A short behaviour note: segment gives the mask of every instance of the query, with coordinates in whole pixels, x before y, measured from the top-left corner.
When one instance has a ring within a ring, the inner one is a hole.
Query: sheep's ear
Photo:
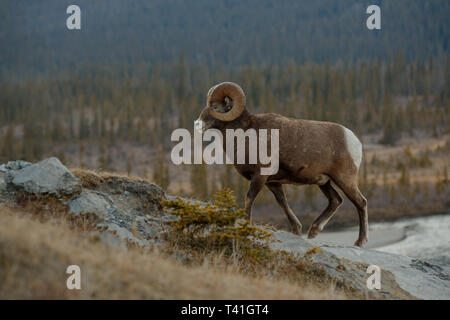
[[[231,110],[233,106],[233,102],[231,98],[227,96],[226,95],[225,100],[224,98],[226,112],[230,110],[230,108]]]

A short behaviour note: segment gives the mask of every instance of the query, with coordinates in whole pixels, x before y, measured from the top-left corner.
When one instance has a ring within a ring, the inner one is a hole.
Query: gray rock
[[[125,249],[127,248],[124,242],[116,235],[110,232],[102,232],[100,233],[99,234],[99,238],[104,244],[117,248],[121,248]]]
[[[142,239],[137,237],[131,232],[127,229],[119,226],[113,223],[109,223],[105,224],[100,224],[99,226],[101,227],[105,227],[107,231],[111,232],[118,237],[121,241],[133,243],[145,248],[149,248],[151,244],[155,243],[154,242],[150,240]]]
[[[146,218],[141,216],[137,216],[135,220],[138,225],[138,229],[142,235],[143,234],[146,238],[157,238],[159,234],[159,230],[151,225],[152,224],[148,223]]]
[[[6,183],[3,177],[0,177],[0,193],[4,191],[6,191]]]
[[[180,218],[176,216],[171,214],[166,214],[162,216],[152,217],[148,217],[148,220],[153,222],[158,223],[163,225],[171,221],[176,221]]]
[[[111,211],[113,211],[113,205],[97,192],[89,190],[84,190],[80,195],[69,202],[69,210],[72,214],[76,215],[80,215],[90,213],[95,215],[99,218],[103,220],[107,220]]]
[[[5,194],[6,192],[7,194],[6,181],[5,183],[4,178],[0,176],[0,203],[4,202],[8,199],[7,198]]]
[[[8,169],[6,177],[7,184],[16,190],[25,192],[30,194],[41,195],[51,195],[57,197],[71,197],[80,193],[82,188],[81,181],[76,177],[56,158],[53,157],[34,164],[30,164],[22,163],[18,164],[13,168],[21,168],[18,170]],[[7,167],[14,167],[8,163]]]
[[[31,163],[26,161],[21,160],[17,160],[15,161],[10,161],[6,164],[4,164],[0,165],[0,172],[2,173],[6,173],[11,170],[18,171],[16,170],[20,170],[30,165],[31,165]]]
[[[325,245],[319,241],[313,240],[307,240],[291,233],[278,231],[273,233],[275,240],[270,246],[273,250],[281,250],[291,252],[302,256],[312,247],[319,246],[325,254],[312,255],[312,259],[324,268],[332,277],[337,275],[333,274],[332,261],[332,257],[342,260],[370,265],[378,265],[381,269],[392,273],[399,287],[413,296],[422,299],[450,299],[450,277],[440,267],[404,256],[373,250],[364,249],[353,246],[349,247]],[[383,270],[381,277],[383,280]]]

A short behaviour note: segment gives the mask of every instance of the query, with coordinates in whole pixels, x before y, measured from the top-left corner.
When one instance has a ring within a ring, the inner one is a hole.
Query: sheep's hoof
[[[302,234],[302,226],[300,225],[293,225],[295,226],[291,226],[291,232],[297,235],[301,236]]]
[[[356,243],[355,241],[354,245],[359,247],[363,247],[366,242],[368,241],[367,237],[364,237],[364,238],[356,240]]]
[[[308,239],[312,239],[316,237],[319,233],[321,231],[319,227],[315,225],[311,225],[309,229],[307,234],[308,238]]]

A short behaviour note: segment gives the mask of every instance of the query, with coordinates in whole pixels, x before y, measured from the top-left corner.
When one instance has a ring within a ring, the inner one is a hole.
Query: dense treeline
[[[116,140],[128,141],[153,147],[162,146],[166,151],[170,145],[170,135],[173,129],[180,127],[191,129],[193,121],[205,103],[205,95],[210,86],[220,81],[231,80],[241,84],[247,94],[249,109],[253,112],[275,112],[294,117],[339,122],[353,129],[360,135],[382,132],[381,143],[392,144],[403,134],[411,135],[424,131],[434,135],[439,135],[448,130],[450,97],[450,59],[437,62],[431,58],[407,63],[403,54],[397,54],[391,63],[384,63],[380,60],[349,65],[331,65],[327,63],[321,65],[292,63],[284,66],[253,67],[245,66],[233,72],[225,68],[213,69],[191,66],[185,63],[182,56],[177,63],[139,68],[139,72],[123,74],[114,70],[93,70],[74,76],[58,76],[16,83],[0,82],[0,124],[5,133],[2,146],[11,150],[1,153],[2,159],[20,157],[31,159],[38,158],[47,140],[49,144],[100,139],[109,145],[114,144]]]
[[[104,1],[76,0],[82,11],[82,30],[69,32],[66,27],[66,7],[74,2],[67,0],[6,0],[0,2],[0,77],[7,79],[21,79],[32,74],[49,74],[61,70],[79,71],[80,66],[90,65],[119,66],[123,68],[134,68],[136,64],[174,62],[183,52],[188,63],[215,66],[219,62],[228,68],[247,64],[258,65],[283,64],[292,61],[303,63],[308,60],[317,63],[344,61],[355,61],[379,58],[386,60],[399,50],[403,51],[408,61],[420,58],[437,57],[447,54],[449,49],[450,30],[447,25],[450,6],[449,0],[397,0],[393,1],[367,0],[278,0],[152,0],[148,1],[132,0],[112,0]],[[380,5],[382,13],[382,29],[374,31],[366,29],[366,8],[374,3]]]

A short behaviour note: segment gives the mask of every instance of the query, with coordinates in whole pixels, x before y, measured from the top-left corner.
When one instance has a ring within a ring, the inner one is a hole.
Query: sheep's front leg
[[[246,195],[245,204],[245,211],[247,215],[249,221],[251,221],[252,217],[252,206],[254,201],[261,190],[265,184],[268,176],[256,175],[252,177],[249,189]]]
[[[287,201],[286,195],[284,191],[283,186],[279,183],[268,183],[267,186],[272,192],[275,196],[276,200],[285,213],[289,221],[291,227],[291,231],[295,234],[300,235],[302,234],[302,225],[290,207]]]

